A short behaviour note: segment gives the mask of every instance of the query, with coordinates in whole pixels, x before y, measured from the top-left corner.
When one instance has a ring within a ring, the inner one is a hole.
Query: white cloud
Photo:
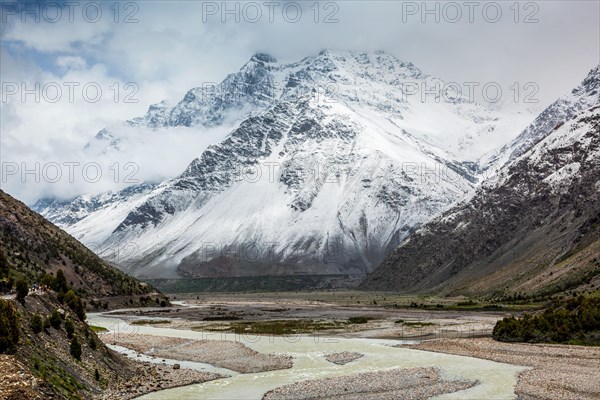
[[[587,71],[600,61],[599,3],[583,1],[568,2],[537,2],[539,24],[515,23],[508,7],[513,2],[502,2],[504,17],[499,23],[488,23],[478,13],[473,24],[464,19],[454,24],[446,22],[421,22],[422,14],[406,15],[406,2],[373,1],[323,2],[319,4],[319,23],[314,23],[314,2],[304,3],[303,18],[297,23],[287,23],[281,12],[284,2],[276,10],[273,23],[268,21],[268,10],[263,7],[259,23],[235,22],[230,14],[224,23],[219,15],[202,16],[207,2],[173,1],[138,2],[139,10],[122,8],[127,4],[120,2],[119,22],[115,24],[110,2],[104,4],[103,17],[96,23],[88,23],[77,13],[73,23],[63,20],[56,23],[22,23],[19,18],[13,18],[2,27],[1,69],[3,82],[54,84],[64,87],[64,82],[79,82],[80,87],[93,82],[101,87],[104,95],[96,104],[85,101],[79,88],[73,103],[68,101],[66,94],[56,104],[46,101],[34,102],[31,95],[23,103],[18,95],[0,105],[1,156],[3,160],[67,160],[74,157],[86,157],[80,150],[101,128],[145,113],[148,105],[166,99],[175,104],[191,88],[206,82],[217,82],[240,67],[256,51],[269,52],[281,59],[296,60],[316,53],[323,48],[390,51],[402,60],[411,61],[425,72],[449,81],[464,82],[482,82],[499,81],[506,88],[514,82],[536,82],[540,89],[538,96],[541,105],[547,104],[579,83]],[[30,202],[40,193],[55,190],[41,185],[15,184],[5,189]],[[137,84],[139,103],[114,102],[115,82],[122,89],[128,81]],[[126,156],[146,165],[144,160],[154,160],[159,150],[145,146],[139,154],[132,152]],[[177,174],[190,159],[165,160],[165,174]],[[323,19],[336,9],[330,5],[335,3],[339,8],[333,17],[339,19],[339,23],[323,23]],[[137,23],[123,23],[123,19],[134,10]],[[523,19],[532,10],[520,9],[519,20]],[[148,162],[148,177],[157,175]],[[70,194],[82,188],[60,189]],[[147,146],[160,145],[151,139]]]
[[[75,69],[81,70],[86,68],[87,64],[85,60],[81,57],[77,56],[59,56],[57,59],[56,64],[64,70]]]

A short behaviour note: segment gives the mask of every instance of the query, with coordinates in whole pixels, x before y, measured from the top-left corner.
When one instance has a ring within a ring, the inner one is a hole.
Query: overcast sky
[[[174,1],[107,2],[66,4],[59,10],[56,2],[2,2],[0,67],[3,94],[0,110],[1,155],[4,169],[8,163],[59,162],[69,161],[85,163],[79,150],[104,126],[145,114],[148,105],[166,99],[175,104],[191,88],[206,82],[217,82],[238,69],[257,51],[267,52],[281,60],[295,61],[326,48],[363,51],[385,50],[405,61],[411,61],[425,73],[453,82],[498,82],[506,89],[514,82],[538,84],[538,108],[545,106],[577,85],[593,67],[600,63],[600,7],[598,1],[476,2],[469,6],[461,1],[455,3],[429,2],[425,11],[422,2],[381,1],[235,2],[224,2]],[[146,149],[154,167],[141,172],[141,179],[156,176],[158,166],[166,177],[180,172],[195,155],[192,147],[176,143],[171,147],[162,147],[162,165],[158,164],[152,149]],[[29,203],[44,194],[58,194],[49,182],[20,181],[3,176],[0,184],[4,190]],[[32,94],[21,100],[22,83],[33,89],[36,82],[43,86],[54,81],[38,103]],[[104,93],[98,102],[85,101],[81,87],[89,83],[99,86]],[[55,102],[52,89],[55,84],[62,88],[62,97]],[[66,82],[76,82],[71,100]],[[75,185],[64,196],[87,189]],[[95,192],[111,188],[110,183],[94,187]],[[96,6],[101,3],[101,16]]]

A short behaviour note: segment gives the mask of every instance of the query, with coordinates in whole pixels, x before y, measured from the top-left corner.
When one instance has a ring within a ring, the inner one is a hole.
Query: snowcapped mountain
[[[600,265],[597,260],[600,247],[600,126],[599,68],[595,68],[578,88],[546,109],[520,136],[524,144],[512,146],[511,157],[490,182],[480,186],[471,198],[454,206],[424,225],[395,249],[361,285],[366,289],[445,293],[511,295],[545,295],[575,288],[587,290],[600,282]],[[527,143],[534,144],[526,150]]]
[[[421,89],[443,87],[445,83],[386,53],[324,52],[291,64],[278,63],[272,56],[257,54],[237,72],[218,85],[193,89],[173,108],[164,103],[152,106],[145,116],[126,122],[128,126],[147,130],[203,127],[232,126],[228,135],[202,150],[181,175],[156,185],[133,186],[120,192],[81,197],[69,202],[41,200],[34,208],[83,242],[106,248],[117,248],[129,243],[136,251],[111,256],[124,268],[137,277],[156,278],[316,274],[366,274],[392,249],[414,229],[474,189],[480,170],[477,160],[516,136],[531,120],[524,114],[519,119],[471,102],[450,87],[443,96],[409,95],[408,87]],[[118,146],[119,132],[104,131],[98,139]]]
[[[575,88],[568,94],[558,99],[544,110],[537,117],[525,130],[495,153],[484,156],[480,162],[484,169],[497,167],[498,168],[515,159],[524,153],[535,144],[541,140],[551,131],[557,126],[572,118],[576,114],[593,106],[599,103],[600,91],[600,65],[592,69],[580,85]]]

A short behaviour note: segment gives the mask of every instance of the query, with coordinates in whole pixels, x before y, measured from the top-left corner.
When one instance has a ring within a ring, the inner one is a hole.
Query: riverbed
[[[468,389],[435,397],[439,399],[510,399],[515,397],[514,391],[517,381],[516,374],[528,368],[475,358],[410,349],[392,347],[408,341],[359,338],[345,338],[322,334],[282,336],[241,335],[223,332],[211,332],[142,325],[131,325],[127,316],[117,316],[102,314],[88,314],[88,322],[93,325],[101,326],[111,331],[103,336],[103,340],[110,340],[110,336],[124,333],[162,336],[166,337],[214,341],[216,347],[222,341],[237,341],[260,353],[285,354],[293,357],[293,368],[256,373],[235,374],[223,379],[156,392],[139,397],[139,399],[261,399],[269,391],[281,386],[301,381],[343,376],[401,368],[436,367],[444,379],[478,381],[477,385]],[[344,352],[360,352],[364,356],[343,366],[326,361],[325,354]],[[183,367],[224,374],[225,370],[202,363],[192,363],[181,361]],[[120,349],[132,357],[136,357],[129,351]],[[172,364],[178,360],[167,360]]]

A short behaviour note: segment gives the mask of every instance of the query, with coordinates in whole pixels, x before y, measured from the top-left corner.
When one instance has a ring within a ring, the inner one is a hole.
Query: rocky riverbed
[[[600,348],[579,346],[540,344],[508,343],[498,342],[488,337],[478,339],[446,339],[429,341],[414,345],[402,345],[401,347],[480,358],[504,363],[534,367],[519,374],[515,393],[521,399],[600,399]]]
[[[241,373],[252,373],[292,368],[292,357],[285,355],[264,354],[251,349],[242,343],[228,340],[199,340],[140,334],[126,334],[120,333],[116,335],[105,334],[100,336],[106,343],[125,347],[147,355],[164,358],[205,363]]]
[[[344,365],[349,363],[362,357],[363,357],[363,354],[355,352],[342,352],[338,353],[325,354],[325,359],[328,361],[338,365]]]
[[[202,372],[189,369],[175,369],[170,366],[155,365],[147,363],[136,362],[136,375],[131,379],[112,382],[109,387],[99,398],[102,400],[129,400],[145,394],[160,390],[201,383],[224,377],[218,374]]]
[[[382,400],[409,399],[417,400],[465,389],[475,386],[478,382],[461,380],[447,380],[442,378],[438,370],[434,368],[414,368],[412,369],[397,369],[331,378],[304,381],[280,387],[265,394],[262,400],[302,400],[332,398],[343,400],[353,400],[376,399]]]

